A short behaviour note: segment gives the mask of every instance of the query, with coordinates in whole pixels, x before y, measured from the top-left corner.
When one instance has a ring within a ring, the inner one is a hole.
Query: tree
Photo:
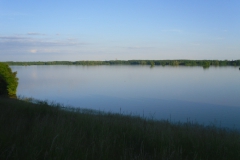
[[[5,63],[1,63],[0,61],[0,94],[6,94],[10,96],[11,97],[12,97],[16,96],[16,94],[18,83],[18,78],[16,77],[17,73],[18,72],[12,72],[11,68]]]
[[[177,61],[173,61],[173,66],[178,66],[179,64],[179,62]]]
[[[210,62],[208,61],[204,61],[203,64],[203,68],[205,69],[210,67]]]
[[[155,63],[152,61],[150,62],[151,68],[155,66]]]

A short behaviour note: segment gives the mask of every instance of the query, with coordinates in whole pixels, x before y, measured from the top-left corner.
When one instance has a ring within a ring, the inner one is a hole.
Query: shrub
[[[11,68],[7,65],[8,64],[2,63],[0,61],[0,94],[6,94],[12,97],[13,96],[17,95],[16,94],[18,83],[18,78],[16,76],[17,72],[12,72]]]

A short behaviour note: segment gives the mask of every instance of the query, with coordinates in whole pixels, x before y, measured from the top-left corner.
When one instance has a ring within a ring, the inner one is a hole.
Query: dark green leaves
[[[16,94],[18,83],[18,78],[16,76],[17,72],[12,72],[11,68],[7,65],[8,64],[2,63],[0,61],[0,94],[6,94],[12,97],[13,96],[17,95]]]

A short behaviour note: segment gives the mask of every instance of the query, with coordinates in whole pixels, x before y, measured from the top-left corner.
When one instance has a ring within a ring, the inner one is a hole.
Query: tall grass
[[[26,102],[21,100],[0,97],[0,159],[95,159],[103,160],[112,159],[117,159],[121,160],[128,159],[180,159],[220,159],[240,159],[240,133],[236,131],[220,129],[213,126],[209,127],[205,127],[199,124],[187,123],[172,124],[167,121],[158,121],[148,120],[137,117],[133,117],[124,115],[98,112],[87,112],[83,110],[63,110],[61,105],[57,104],[50,104],[39,101],[35,103]]]

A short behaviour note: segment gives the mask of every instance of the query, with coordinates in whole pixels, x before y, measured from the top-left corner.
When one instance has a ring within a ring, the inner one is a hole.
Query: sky
[[[56,0],[0,0],[0,61],[59,61],[64,60],[68,61],[87,60],[121,60],[144,59],[162,60],[165,59],[204,59],[235,60],[240,59],[240,0]]]

